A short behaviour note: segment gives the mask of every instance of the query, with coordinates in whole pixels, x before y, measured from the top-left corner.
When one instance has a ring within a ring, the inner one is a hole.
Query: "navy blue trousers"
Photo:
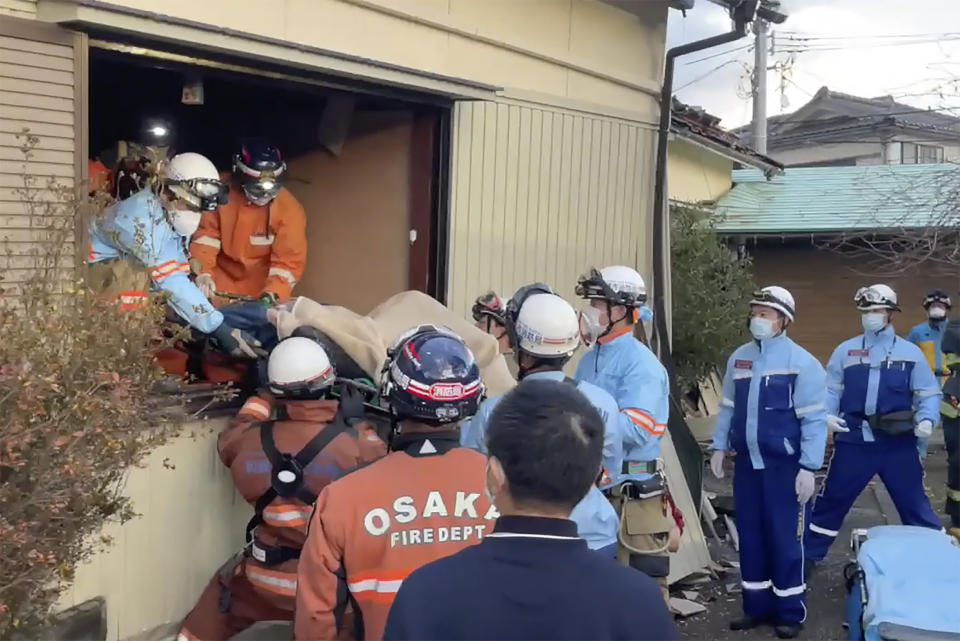
[[[805,585],[802,534],[808,508],[799,504],[796,494],[795,484],[799,463],[780,463],[763,470],[754,470],[748,455],[737,456],[734,480],[734,494],[737,528],[739,536],[743,610],[748,617],[770,619],[777,624],[792,625],[802,623],[806,617],[805,598]]]
[[[805,535],[806,558],[815,561],[822,560],[838,534],[846,515],[858,496],[875,475],[879,475],[896,507],[903,524],[941,529],[941,524],[924,490],[922,465],[917,448],[917,439],[911,435],[907,436],[884,437],[879,435],[874,443],[860,443],[836,442],[824,485],[815,503],[808,530]]]

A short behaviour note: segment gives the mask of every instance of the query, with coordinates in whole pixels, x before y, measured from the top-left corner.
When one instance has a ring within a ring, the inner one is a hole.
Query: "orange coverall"
[[[204,215],[190,245],[190,255],[201,263],[201,273],[212,275],[218,291],[257,297],[265,293],[274,293],[281,301],[290,298],[293,287],[302,275],[307,257],[306,220],[304,209],[292,194],[285,188],[267,205],[257,206],[250,203],[241,189],[234,185],[230,189],[228,202],[213,213]]]
[[[258,621],[293,619],[297,578],[298,558],[292,558],[270,565],[257,559],[260,550],[282,547],[297,549],[302,548],[306,535],[306,527],[313,507],[294,497],[275,496],[263,509],[261,522],[254,531],[254,544],[235,567],[230,568],[231,560],[215,574],[182,624],[179,638],[188,641],[226,640]],[[236,486],[245,499],[253,506],[270,487],[272,466],[264,451],[258,424],[270,417],[272,404],[269,398],[253,396],[249,400],[218,438],[218,450],[223,463],[228,466]],[[336,435],[303,469],[304,487],[315,494],[339,476],[360,465],[386,455],[386,446],[367,422],[361,421],[345,432]],[[337,412],[338,402],[330,400],[294,401],[279,400],[277,414],[285,420],[276,420],[273,429],[273,440],[278,452],[295,455],[313,438],[327,428]]]
[[[394,442],[395,451],[371,465],[362,467],[327,486],[319,495],[300,560],[294,638],[303,641],[319,641],[339,639],[381,640],[390,606],[404,578],[419,567],[479,542],[491,530],[499,514],[484,496],[485,457],[476,451],[459,447],[459,434],[455,431],[399,435]],[[350,605],[355,613],[353,630],[346,629],[344,613]]]

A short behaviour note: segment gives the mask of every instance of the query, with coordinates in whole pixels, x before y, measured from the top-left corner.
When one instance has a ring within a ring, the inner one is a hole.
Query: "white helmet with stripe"
[[[558,295],[546,293],[537,293],[525,299],[515,321],[515,329],[517,340],[517,349],[532,356],[545,359],[570,358],[579,345],[579,326],[577,314],[570,304]]]
[[[318,342],[306,337],[294,336],[281,341],[270,354],[267,366],[267,373],[270,391],[280,396],[289,397],[317,397],[334,383],[335,375],[331,362],[325,350]]]
[[[778,286],[767,286],[753,293],[753,297],[750,302],[750,305],[756,305],[768,307],[776,310],[784,314],[791,322],[795,320],[795,302],[791,293],[785,288]]]

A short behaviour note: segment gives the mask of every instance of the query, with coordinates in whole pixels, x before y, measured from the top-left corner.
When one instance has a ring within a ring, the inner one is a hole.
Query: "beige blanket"
[[[391,297],[379,305],[366,316],[361,316],[343,307],[321,305],[305,297],[297,298],[290,313],[281,314],[277,321],[278,334],[281,339],[290,335],[297,326],[308,325],[318,328],[344,349],[374,381],[378,381],[386,354],[386,350],[400,334],[420,324],[444,325],[460,335],[474,354],[489,396],[501,395],[515,385],[504,358],[499,352],[496,340],[431,297],[418,291],[406,291]]]

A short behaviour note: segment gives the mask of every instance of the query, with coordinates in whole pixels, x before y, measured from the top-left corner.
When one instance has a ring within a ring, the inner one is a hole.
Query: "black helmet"
[[[276,146],[257,140],[249,140],[241,143],[240,150],[234,157],[234,175],[250,202],[256,205],[265,205],[276,197],[281,188],[286,171],[286,167]]]
[[[923,301],[922,306],[927,310],[932,304],[937,303],[943,304],[945,308],[949,309],[952,307],[950,298],[942,289],[934,289],[929,291]]]
[[[480,372],[473,355],[461,338],[445,327],[430,325],[421,325],[400,336],[388,351],[382,378],[381,395],[389,401],[393,414],[400,419],[410,419],[434,425],[457,422],[470,417],[476,413],[483,394]]]

